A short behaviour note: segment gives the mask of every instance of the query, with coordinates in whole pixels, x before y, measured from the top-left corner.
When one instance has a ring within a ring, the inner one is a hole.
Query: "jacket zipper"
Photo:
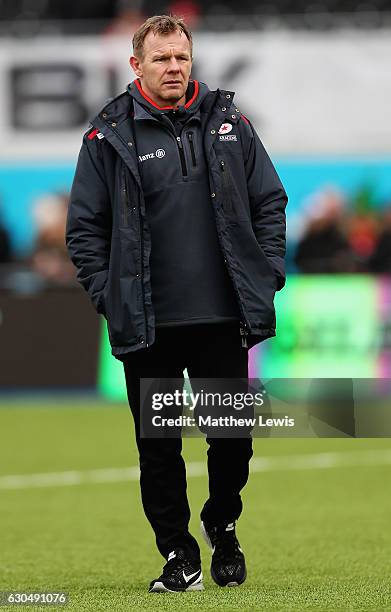
[[[180,136],[176,136],[176,138],[178,146],[180,156],[182,171],[183,176],[187,176],[187,170],[185,157],[182,143],[181,138]]]
[[[126,181],[126,175],[124,165],[122,165],[122,185],[121,189],[122,205],[123,221],[123,225],[127,228],[129,224],[128,221],[128,207],[129,209],[128,201],[128,193]]]
[[[232,213],[233,211],[231,193],[230,184],[229,169],[226,165],[224,160],[220,160],[220,165],[222,174],[223,196],[223,209],[228,213]]]
[[[227,212],[232,213],[233,209],[232,204],[229,171],[228,167],[226,168],[225,160],[220,160],[220,165],[222,174],[223,192],[223,209]],[[225,263],[233,284],[233,286],[237,295],[239,305],[243,318],[240,322],[240,334],[242,341],[242,347],[248,348],[247,337],[249,333],[239,293],[236,286],[233,276],[230,271],[230,269],[227,261],[225,257]]]
[[[193,134],[192,132],[188,132],[188,140],[189,140],[191,155],[194,168],[195,167],[197,166],[193,140]]]
[[[242,347],[248,348],[247,340],[247,336],[249,335],[248,327],[241,300],[240,295],[238,290],[233,276],[231,272],[231,269],[225,256],[224,261],[229,275],[231,279],[234,290],[237,296],[239,307],[243,318],[240,321],[240,334],[242,341]],[[220,240],[220,244],[224,254],[224,251],[221,241]],[[218,231],[219,237],[220,235]]]
[[[141,216],[140,207],[137,205],[138,215],[139,228],[140,234],[141,266],[141,283],[142,295],[143,307],[144,319],[146,338],[146,348],[149,344],[147,320],[145,309],[145,300],[144,277],[144,259],[143,255],[144,251],[143,244],[143,239],[142,220]],[[124,215],[126,215],[126,221],[125,226],[128,226],[128,194],[129,192],[126,179],[126,172],[124,167],[123,171],[125,176],[125,180],[124,187],[123,191],[125,195],[125,200]]]
[[[141,284],[142,288],[143,310],[145,331],[146,337],[145,339],[147,348],[149,345],[149,340],[147,320],[145,305],[144,273],[144,251],[143,242],[142,221],[141,217],[140,206],[137,206],[139,223],[140,237],[141,264]],[[128,189],[126,177],[125,167],[122,168],[124,178],[123,197],[124,201],[126,196],[126,204],[128,199],[127,197]],[[125,142],[121,136],[112,126],[111,128],[122,142]]]
[[[141,264],[141,282],[142,294],[143,306],[145,329],[146,337],[145,339],[147,348],[149,345],[148,329],[146,313],[145,308],[145,300],[144,277],[144,255],[143,232],[143,225],[141,216],[140,207],[137,207],[138,212],[139,228],[140,232],[140,236]]]

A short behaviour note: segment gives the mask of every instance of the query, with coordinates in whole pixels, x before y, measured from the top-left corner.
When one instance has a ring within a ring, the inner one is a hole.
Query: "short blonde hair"
[[[188,27],[182,18],[175,15],[158,15],[147,19],[134,34],[132,42],[134,55],[142,60],[144,52],[144,39],[151,30],[154,34],[166,35],[178,31],[184,33],[188,39],[190,44],[190,49],[191,59],[193,48],[192,35]]]

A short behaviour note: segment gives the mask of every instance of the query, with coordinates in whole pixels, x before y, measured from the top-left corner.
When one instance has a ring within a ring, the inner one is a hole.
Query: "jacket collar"
[[[208,86],[204,83],[194,80],[189,80],[189,81],[186,93],[186,101],[184,105],[179,107],[176,105],[159,106],[146,94],[142,88],[140,79],[136,79],[128,85],[127,90],[130,96],[131,96],[142,106],[149,112],[154,115],[157,115],[180,109],[183,112],[191,114],[198,109],[209,90]]]
[[[169,123],[168,116],[171,120],[171,112],[159,113],[159,115],[150,112],[142,105],[135,99],[133,102],[133,107],[134,111],[133,116],[135,121],[147,120],[154,121],[159,121],[165,123]],[[191,120],[197,120],[201,123],[201,118],[200,107],[191,114],[183,113],[183,118],[185,123],[187,117]]]
[[[104,126],[118,128],[125,122],[128,122],[130,116],[133,111],[132,96],[129,95],[129,87],[133,84],[131,83],[126,91],[107,101],[103,108],[99,112],[90,122],[94,127],[101,128]],[[199,93],[196,100],[191,104],[191,110],[199,109],[202,115],[210,115],[214,108],[218,112],[219,118],[232,120],[232,115],[230,107],[232,106],[235,92],[227,90],[209,90],[208,86],[199,81]]]

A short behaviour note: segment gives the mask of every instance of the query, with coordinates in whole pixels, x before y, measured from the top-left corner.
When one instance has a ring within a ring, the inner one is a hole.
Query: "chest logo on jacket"
[[[220,134],[228,134],[232,129],[232,124],[226,122],[222,124],[218,132]]]
[[[166,153],[164,149],[157,149],[155,153],[148,153],[144,155],[139,155],[138,157],[140,162],[146,161],[146,160],[155,158],[162,158],[164,157]]]
[[[232,131],[234,125],[230,124],[232,123],[224,122],[221,126],[218,132],[220,141],[237,141],[237,136],[234,134],[230,134],[228,133]]]

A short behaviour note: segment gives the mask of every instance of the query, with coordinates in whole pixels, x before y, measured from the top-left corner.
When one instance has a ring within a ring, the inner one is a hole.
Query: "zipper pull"
[[[220,160],[220,164],[223,172],[224,170],[225,172],[225,164],[224,160]]]
[[[176,138],[178,142],[178,146],[182,149],[183,148],[180,136],[177,136]]]
[[[248,331],[244,328],[246,328],[246,324],[242,322],[240,322],[240,334],[242,337],[242,347],[248,348],[247,339]]]

